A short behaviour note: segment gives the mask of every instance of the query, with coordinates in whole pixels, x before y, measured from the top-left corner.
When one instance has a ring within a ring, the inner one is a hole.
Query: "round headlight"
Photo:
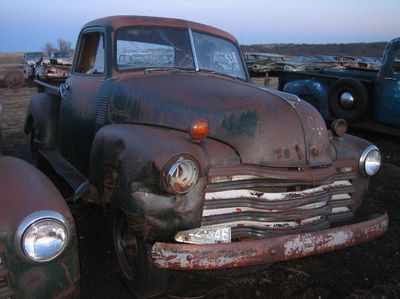
[[[17,249],[21,256],[35,262],[47,262],[52,260],[59,256],[63,251],[68,243],[69,235],[65,220],[63,216],[53,211],[40,211],[32,214],[26,218],[24,220],[20,225],[17,232],[15,241]]]
[[[191,190],[197,182],[199,175],[199,169],[198,165],[195,161],[188,158],[180,157],[171,165],[168,171],[166,176],[167,182],[168,187],[174,192],[181,194],[185,193]]]
[[[360,158],[360,163],[359,165],[360,171],[363,175],[367,176],[371,176],[377,173],[381,165],[381,155],[379,150],[376,146],[372,145],[369,145],[363,152]]]

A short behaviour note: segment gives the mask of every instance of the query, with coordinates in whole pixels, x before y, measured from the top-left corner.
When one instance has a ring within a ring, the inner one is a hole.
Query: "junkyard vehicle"
[[[63,81],[70,76],[70,66],[58,65],[42,63],[36,65],[35,72],[35,78],[38,79],[46,81],[50,81],[61,80]]]
[[[351,121],[354,125],[358,124],[371,129],[396,134],[400,136],[399,130],[395,128],[379,126],[372,124],[378,122],[395,126],[400,126],[400,89],[399,85],[400,75],[400,66],[394,58],[400,56],[400,39],[398,38],[388,43],[384,53],[384,60],[379,70],[350,68],[322,70],[318,73],[294,72],[281,72],[279,75],[279,89],[288,92],[293,93],[310,102],[319,110],[325,119],[342,118]]]
[[[63,81],[70,76],[71,62],[71,56],[70,52],[64,51],[56,51],[52,52],[48,58],[40,60],[36,65],[35,72],[35,78],[46,81]]]
[[[56,51],[51,53],[49,59],[51,64],[70,66],[71,66],[72,62],[72,60],[71,53],[68,51]]]
[[[336,61],[333,57],[327,56],[295,56],[283,61],[285,62],[276,63],[273,69],[276,72],[284,70],[287,71],[311,71],[309,72],[319,71],[323,69],[330,68],[336,65]]]
[[[273,69],[276,63],[283,62],[284,60],[284,56],[279,54],[259,53],[248,52],[244,54],[244,55],[247,68],[250,74],[256,76],[260,75],[264,75],[269,72]]]
[[[74,298],[79,296],[79,265],[75,227],[73,219],[68,207],[59,192],[47,177],[30,164],[22,160],[6,156],[0,156],[0,298]],[[0,106],[0,121],[1,119],[1,104]]]
[[[35,75],[35,67],[37,62],[40,61],[43,57],[43,53],[41,52],[28,52],[24,54],[23,63],[23,69],[24,75],[26,79],[33,79]]]
[[[380,151],[367,141],[345,134],[343,121],[337,122],[333,133],[328,130],[322,117],[312,106],[293,95],[254,86],[250,83],[240,46],[233,36],[219,29],[183,20],[147,17],[117,16],[95,20],[85,25],[79,35],[71,76],[58,88],[38,81],[40,94],[33,96],[26,120],[25,129],[32,137],[32,152],[44,156],[75,190],[75,195],[97,203],[111,214],[114,245],[122,276],[128,286],[142,295],[159,292],[165,281],[166,270],[203,270],[237,268],[293,259],[355,245],[382,235],[389,224],[386,213],[350,224],[342,222],[350,220],[366,195],[369,179],[380,167]]]

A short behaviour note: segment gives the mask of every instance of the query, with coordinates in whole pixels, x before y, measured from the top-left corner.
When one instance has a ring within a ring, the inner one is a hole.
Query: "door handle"
[[[398,79],[390,77],[385,77],[385,80],[398,81]]]
[[[70,89],[70,86],[66,83],[62,84],[61,84],[59,88],[59,92],[61,96],[61,97],[65,98],[67,94],[67,93]]]

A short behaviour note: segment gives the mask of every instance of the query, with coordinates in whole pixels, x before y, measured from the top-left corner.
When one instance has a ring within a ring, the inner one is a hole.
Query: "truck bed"
[[[377,78],[378,70],[365,69],[355,68],[351,68],[347,67],[347,68],[340,69],[334,68],[324,69],[319,72],[321,74],[327,75],[344,78],[348,77],[357,79],[362,80],[370,80],[374,81]]]

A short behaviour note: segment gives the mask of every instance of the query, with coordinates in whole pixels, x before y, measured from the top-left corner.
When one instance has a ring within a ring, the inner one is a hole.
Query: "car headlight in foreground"
[[[365,176],[371,176],[377,173],[380,168],[381,164],[381,155],[379,149],[374,145],[369,145],[362,153],[359,162],[359,169],[361,173]]]
[[[177,159],[171,163],[168,163],[165,173],[166,183],[166,187],[175,193],[182,194],[186,193],[192,189],[197,182],[199,175],[199,168],[198,163],[194,160],[190,158],[181,156]]]
[[[61,255],[68,243],[69,237],[69,233],[66,219],[59,213],[52,211],[39,211],[30,215],[23,220],[19,226],[15,236],[15,243],[16,249],[19,255],[24,258],[34,262],[47,262],[52,260]]]

